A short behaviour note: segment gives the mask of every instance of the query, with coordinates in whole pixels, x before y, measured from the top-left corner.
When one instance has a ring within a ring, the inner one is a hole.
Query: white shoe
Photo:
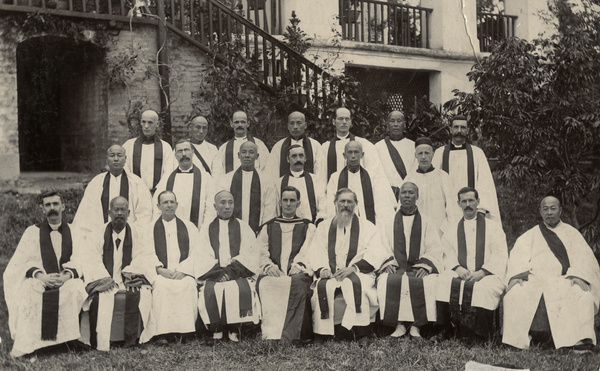
[[[402,324],[398,324],[395,330],[390,336],[396,338],[397,338],[401,337],[405,335],[407,331],[406,327]]]
[[[229,332],[228,335],[230,341],[237,343],[239,342],[239,338],[237,333],[233,332]]]
[[[410,328],[410,332],[409,333],[412,338],[421,338],[420,330],[419,328],[415,326],[411,326]]]
[[[218,340],[222,340],[223,338],[223,332],[216,332],[214,333],[213,334],[213,339]]]

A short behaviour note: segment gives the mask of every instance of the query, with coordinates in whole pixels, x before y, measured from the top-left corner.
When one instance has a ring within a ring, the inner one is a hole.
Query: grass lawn
[[[161,347],[149,344],[132,349],[114,349],[107,353],[95,351],[73,352],[63,350],[39,355],[35,358],[12,359],[9,355],[12,344],[8,328],[8,318],[3,289],[0,292],[0,368],[26,370],[102,370],[106,369],[129,370],[193,369],[244,370],[291,370],[300,369],[323,370],[374,370],[387,369],[426,370],[461,370],[468,361],[473,360],[478,362],[515,368],[528,368],[532,370],[600,370],[600,354],[597,347],[593,354],[579,355],[566,351],[556,351],[534,347],[528,351],[516,351],[497,344],[468,346],[456,340],[437,343],[404,339],[399,340],[382,337],[375,339],[369,346],[361,347],[352,342],[328,342],[322,345],[297,348],[283,346],[278,343],[251,338],[239,344],[223,343],[213,347],[207,347],[198,341]],[[36,196],[0,195],[0,272],[4,270],[24,229],[41,218]],[[505,230],[510,247],[520,234],[539,221],[536,209],[537,198],[524,196],[516,199],[506,190],[499,189]],[[67,205],[65,218],[70,221],[83,191],[73,190],[66,192]]]

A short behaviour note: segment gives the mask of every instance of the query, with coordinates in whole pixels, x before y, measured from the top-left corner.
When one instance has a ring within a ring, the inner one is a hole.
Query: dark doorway
[[[93,44],[60,37],[45,36],[26,40],[17,47],[18,118],[19,138],[20,166],[21,171],[61,171],[88,172],[99,168],[104,162],[103,150],[106,136],[108,111],[107,103],[108,95],[108,86],[103,72],[106,68],[103,50]]]

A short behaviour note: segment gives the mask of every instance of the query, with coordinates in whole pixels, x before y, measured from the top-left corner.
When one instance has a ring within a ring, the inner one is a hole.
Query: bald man
[[[332,219],[336,213],[334,199],[336,193],[339,189],[348,188],[356,194],[358,202],[355,209],[358,216],[366,219],[377,225],[382,221],[392,217],[394,213],[395,198],[391,189],[385,177],[376,172],[374,174],[364,168],[361,164],[364,154],[361,142],[355,140],[346,142],[343,155],[347,162],[347,166],[332,175],[328,183],[326,191],[327,205],[327,216]]]
[[[240,159],[235,155],[239,152],[241,144],[242,144],[248,141],[255,144],[260,155],[257,159],[256,168],[263,173],[269,156],[269,151],[265,144],[259,139],[254,137],[248,133],[249,124],[247,114],[242,111],[236,111],[233,115],[230,125],[234,131],[234,137],[222,145],[219,149],[225,170],[226,175],[234,171],[240,166]]]
[[[259,158],[259,150],[256,144],[248,141],[241,144],[238,154],[238,158],[242,165],[236,170],[227,174],[221,179],[219,189],[230,191],[235,199],[235,207],[234,214],[236,218],[240,219],[249,224],[252,229],[257,233],[261,224],[266,221],[276,216],[276,205],[272,204],[276,200],[272,197],[268,197],[270,184],[266,180],[263,174],[256,167],[256,162]]]
[[[159,116],[157,112],[153,110],[147,110],[141,113],[140,122],[140,126],[141,130],[138,138],[131,138],[124,143],[123,147],[130,155],[127,159],[125,165],[128,171],[140,177],[147,186],[149,190],[153,193],[156,186],[164,174],[168,172],[172,167],[171,163],[172,149],[170,145],[158,137],[156,131],[159,125]]]
[[[544,334],[550,335],[556,348],[574,347],[575,352],[590,352],[596,343],[594,327],[594,317],[597,312],[600,298],[600,268],[591,248],[577,229],[561,221],[562,207],[560,202],[556,197],[548,196],[541,201],[539,210],[543,221],[519,237],[510,253],[506,278],[508,287],[504,299],[503,343],[522,349],[527,349],[533,336]]]
[[[189,140],[192,144],[192,148],[194,152],[193,162],[195,166],[211,175],[215,179],[220,179],[224,173],[224,167],[222,158],[217,147],[213,144],[208,142],[206,139],[209,129],[209,124],[206,118],[196,114],[189,122],[187,126]],[[178,165],[175,158],[174,161],[175,169]]]
[[[120,195],[128,200],[129,210],[129,224],[149,225],[152,218],[152,207],[150,191],[142,179],[125,169],[127,154],[126,150],[120,145],[113,145],[108,148],[106,158],[109,172],[100,174],[94,177],[87,186],[74,218],[73,225],[86,233],[92,232],[108,222],[109,201]]]
[[[404,114],[399,111],[393,111],[388,115],[387,124],[388,136],[375,144],[383,168],[386,169],[385,173],[396,198],[398,201],[400,187],[408,173],[417,165],[414,157],[415,147],[414,141],[404,137],[404,132],[406,124],[406,120]]]

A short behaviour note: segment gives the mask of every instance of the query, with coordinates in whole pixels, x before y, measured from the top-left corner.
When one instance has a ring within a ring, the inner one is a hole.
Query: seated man
[[[161,264],[156,269],[158,275],[153,285],[152,296],[152,308],[147,326],[139,339],[143,343],[149,341],[153,336],[164,335],[157,338],[157,343],[164,344],[175,337],[165,335],[168,334],[182,334],[193,333],[198,315],[197,306],[198,293],[194,273],[193,255],[196,250],[200,249],[198,230],[194,224],[176,217],[177,201],[175,194],[170,191],[163,191],[158,196],[158,207],[161,212],[160,218],[146,231],[147,235],[153,237],[150,242],[157,257]]]
[[[591,249],[577,229],[561,221],[562,208],[559,199],[549,196],[541,201],[540,212],[544,221],[519,237],[510,253],[507,272],[508,288],[504,300],[503,343],[522,349],[528,349],[531,338],[530,333],[549,332],[556,348],[575,346],[575,351],[587,352],[591,350],[596,342],[594,327],[594,317],[598,310],[600,295],[600,267]]]
[[[90,244],[85,255],[84,276],[87,290],[90,296],[84,305],[84,309],[89,309],[89,321],[82,317],[82,341],[99,350],[108,351],[110,347],[110,341],[124,341],[125,346],[132,346],[136,344],[142,329],[140,325],[147,326],[152,300],[150,285],[156,280],[156,267],[161,265],[147,239],[139,228],[128,224],[128,203],[124,197],[117,197],[110,201],[109,215],[111,220],[87,240]]]
[[[334,218],[325,220],[317,228],[310,247],[311,265],[318,279],[311,301],[313,309],[313,328],[315,333],[321,335],[335,335],[335,324],[340,324],[348,330],[353,330],[355,339],[361,342],[367,342],[370,334],[370,323],[374,322],[378,308],[375,284],[375,270],[380,268],[386,256],[379,231],[374,224],[363,218],[359,218],[355,213],[357,198],[355,193],[346,187],[338,190],[334,199],[338,213]],[[320,336],[314,340],[320,343],[325,339]],[[340,291],[342,298],[335,294]]]
[[[260,306],[255,290],[255,277],[258,272],[258,252],[254,248],[256,241],[255,235],[251,228],[243,221],[233,216],[234,204],[233,195],[227,191],[221,191],[215,195],[215,202],[214,206],[217,212],[217,217],[211,222],[204,225],[200,233],[203,255],[217,258],[218,262],[211,270],[198,279],[202,284],[199,294],[199,310],[202,321],[213,334],[213,342],[223,339],[223,330],[227,330],[230,341],[239,342],[239,338],[235,324],[250,322],[257,324],[260,318]]]
[[[438,231],[429,221],[426,217],[421,216],[416,204],[419,194],[417,186],[413,183],[407,182],[400,187],[399,193],[401,206],[395,217],[383,226],[383,242],[391,256],[382,269],[383,274],[378,277],[377,286],[378,297],[380,305],[380,315],[384,325],[396,328],[391,337],[403,337],[407,331],[406,325],[410,325],[410,337],[420,338],[420,327],[436,320],[436,308],[435,291],[438,272],[442,267],[442,250]]]
[[[482,213],[478,213],[479,195],[475,188],[465,187],[458,192],[458,203],[463,212],[463,216],[458,223],[453,223],[444,234],[442,241],[445,271],[439,275],[437,287],[438,323],[444,326],[445,335],[449,333],[450,325],[460,328],[469,335],[473,335],[470,340],[487,340],[492,334],[493,311],[497,309],[505,287],[503,281],[506,271],[508,252],[505,235],[500,223],[486,218]]]
[[[282,189],[280,205],[282,215],[269,221],[263,225],[257,239],[257,243],[260,250],[260,275],[257,286],[262,307],[262,339],[280,339],[285,342],[295,344],[303,344],[312,337],[310,297],[310,286],[312,282],[312,271],[307,267],[308,255],[308,248],[314,234],[315,228],[310,220],[297,218],[296,211],[300,203],[300,193],[296,188],[289,186]]]
[[[39,227],[32,225],[26,229],[3,275],[5,298],[8,309],[10,334],[14,342],[10,356],[19,357],[41,348],[77,339],[80,335],[78,322],[80,309],[87,295],[80,277],[81,271],[77,260],[81,261],[80,244],[76,229],[72,228],[62,219],[65,208],[61,195],[55,192],[49,192],[42,195],[41,200],[45,219]]]

